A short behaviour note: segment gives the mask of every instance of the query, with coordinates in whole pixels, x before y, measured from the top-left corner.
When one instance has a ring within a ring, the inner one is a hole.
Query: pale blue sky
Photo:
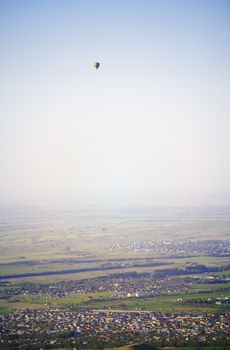
[[[128,0],[22,1],[0,0],[0,165],[0,196],[2,204],[59,202],[66,201],[90,203],[106,202],[153,204],[170,204],[186,202],[213,204],[230,202],[230,97],[230,2],[221,0],[196,0],[192,1],[166,0]],[[92,64],[98,60],[102,64],[98,71],[93,69]]]

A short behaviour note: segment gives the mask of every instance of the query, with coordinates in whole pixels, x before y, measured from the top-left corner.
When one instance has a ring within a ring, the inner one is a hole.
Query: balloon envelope
[[[99,68],[100,64],[99,62],[95,62],[94,64],[94,68],[97,69]]]

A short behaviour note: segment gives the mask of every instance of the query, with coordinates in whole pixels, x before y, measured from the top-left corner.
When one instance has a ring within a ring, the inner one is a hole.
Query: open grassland
[[[4,306],[4,303],[2,306],[0,303],[0,313],[7,313],[11,311],[13,309],[9,306]]]
[[[230,309],[229,305],[209,305],[208,303],[204,303],[199,305],[193,302],[195,300],[213,298],[223,297],[229,295],[229,290],[228,292],[218,293],[211,293],[205,296],[203,293],[195,294],[189,294],[184,297],[182,302],[177,300],[181,298],[181,294],[175,294],[171,296],[161,296],[146,298],[129,299],[105,301],[104,302],[91,300],[85,304],[88,307],[95,309],[104,309],[127,310],[145,310],[159,312],[172,312],[185,313],[189,312],[194,313],[204,313],[212,311],[228,310]]]
[[[223,268],[223,271],[218,272],[214,273],[218,276],[230,275],[230,270],[224,270]]]
[[[196,263],[203,264],[207,266],[221,266],[226,265],[230,263],[230,257],[224,257],[202,256],[196,255],[198,256],[190,257],[185,257],[183,258],[179,257],[171,259],[169,258],[164,260],[174,263],[179,266],[183,264],[188,262],[193,263],[191,262]]]
[[[222,344],[204,345],[200,345],[189,346],[169,347],[162,348],[160,347],[152,347],[153,350],[155,349],[162,350],[160,349],[175,350],[228,350],[229,348],[227,344],[225,343],[226,344]],[[145,350],[144,344],[139,344],[141,345],[136,344],[138,345],[130,345],[119,347],[113,348],[113,350]],[[147,345],[146,346],[146,350],[151,350],[151,346]]]
[[[68,262],[64,263],[55,262],[49,261],[51,262],[43,263],[41,264],[40,262],[32,264],[31,265],[26,263],[25,264],[15,265],[1,265],[0,268],[0,274],[3,275],[8,275],[36,273],[46,272],[61,271],[72,269],[80,269],[91,268],[95,268],[101,266],[93,261],[89,263],[74,263]]]
[[[173,348],[170,349],[187,350],[229,350],[229,348],[227,344],[225,343],[226,344],[222,344],[204,345],[199,345],[189,346],[185,346]],[[171,348],[167,348],[168,350]]]
[[[129,266],[131,267],[119,266],[114,266],[110,269],[109,267],[105,268],[100,266],[95,266],[95,264],[86,264],[83,266],[71,266],[71,270],[67,269],[68,268],[58,270],[58,269],[45,270],[23,271],[23,269],[20,265],[20,272],[18,272],[13,266],[11,271],[10,268],[8,269],[12,272],[8,275],[15,276],[7,279],[15,282],[29,281],[38,282],[44,282],[49,283],[52,281],[54,282],[66,280],[77,280],[82,279],[93,278],[101,276],[107,276],[111,274],[121,273],[135,272],[142,273],[146,272],[149,273],[153,273],[158,270],[162,270],[176,267],[173,263],[165,265],[163,261],[162,264],[158,261],[158,266],[141,266]],[[36,274],[32,276],[29,275],[34,272]],[[26,274],[24,276],[20,276],[20,273]],[[48,271],[48,275],[44,274]],[[73,272],[75,268],[77,271]],[[2,276],[6,275],[5,272]]]
[[[230,281],[229,283],[219,284],[221,283],[211,284],[212,283],[206,284],[194,284],[191,286],[192,290],[197,291],[195,292],[199,291],[203,292],[208,291],[206,292],[212,291],[212,292],[220,290],[223,291],[228,291],[230,294]]]
[[[113,273],[136,271],[140,273],[143,272],[154,273],[155,271],[173,268],[179,268],[188,263],[202,264],[208,267],[219,267],[229,265],[230,259],[225,257],[220,257],[200,256],[184,258],[173,258],[155,259],[153,255],[149,261],[149,255],[145,256],[143,252],[141,258],[127,257],[123,259],[117,256],[113,260],[99,259],[89,259],[79,262],[72,260],[55,261],[55,260],[39,262],[33,261],[8,264],[4,264],[0,265],[0,276],[12,276],[14,281],[47,281],[78,280],[84,278],[91,278],[101,276],[107,276]],[[216,274],[223,275],[227,273],[223,267],[223,270],[215,273]]]
[[[141,345],[136,344],[134,345],[130,345],[114,348],[114,350],[153,350],[156,348],[151,346],[150,345],[144,344],[139,344]],[[107,350],[106,348],[105,350]]]

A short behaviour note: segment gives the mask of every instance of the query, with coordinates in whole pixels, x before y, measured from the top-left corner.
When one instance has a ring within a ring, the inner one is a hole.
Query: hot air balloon
[[[99,62],[95,62],[93,65],[95,69],[98,69],[100,65],[100,63]]]

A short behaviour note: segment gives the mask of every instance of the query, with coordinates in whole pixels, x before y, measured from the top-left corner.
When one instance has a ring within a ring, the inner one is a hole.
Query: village
[[[79,294],[102,293],[104,292],[111,293],[111,297],[120,299],[126,297],[148,297],[160,295],[167,293],[172,293],[181,292],[185,293],[189,291],[194,283],[198,284],[209,283],[210,285],[218,283],[220,292],[230,281],[230,277],[228,274],[221,276],[206,275],[186,276],[182,276],[179,278],[175,276],[161,278],[157,278],[153,275],[149,273],[144,273],[130,272],[128,273],[112,274],[108,276],[79,280],[62,281],[54,283],[45,283],[23,282],[19,284],[1,282],[0,285],[5,286],[0,291],[0,300],[7,300],[9,297],[19,295],[35,295],[39,296],[59,298],[67,297],[73,294]]]
[[[230,337],[230,318],[229,307],[223,307],[230,304],[230,298],[228,294],[222,297],[207,297],[211,291],[206,291],[204,296],[199,299],[189,300],[182,300],[193,285],[216,284],[215,291],[225,291],[225,285],[228,291],[229,275],[221,276],[213,276],[209,275],[170,277],[159,279],[147,273],[130,272],[126,274],[116,274],[104,277],[74,281],[64,281],[47,284],[41,284],[29,282],[13,286],[7,282],[2,282],[1,298],[6,300],[14,295],[26,295],[45,296],[47,300],[46,308],[15,310],[0,315],[0,349],[53,349],[65,346],[76,347],[80,349],[94,349],[124,344],[128,342],[151,342],[163,346],[171,344],[180,345],[194,343],[199,344],[211,342],[228,341]],[[89,304],[93,296],[104,292],[111,292],[111,300],[119,300],[124,304],[129,299],[139,299],[164,295],[179,295],[175,303],[183,305],[184,311],[180,313],[175,311],[172,306],[170,313],[161,311],[155,312],[136,307],[132,310],[123,310],[120,303],[121,310],[112,309],[100,300],[104,306],[103,310],[87,307],[87,299],[84,307],[74,304],[65,307],[49,306],[49,297],[62,300],[75,293],[88,295]],[[220,305],[222,311],[216,313],[214,309],[209,312],[203,313],[186,312],[186,305],[191,304]]]
[[[139,252],[148,251],[154,253],[154,256],[165,257],[180,257],[195,256],[201,254],[211,256],[230,256],[230,240],[187,240],[161,240],[149,241],[143,240],[126,242],[116,243],[111,244],[106,246],[105,250],[110,252],[115,251],[135,252]]]
[[[186,258],[190,256],[202,255],[227,257],[229,253],[229,241],[217,240],[216,241],[186,242],[177,243],[173,242],[142,242],[134,245],[135,249],[156,249],[161,256],[186,256],[181,265],[172,264],[158,265],[156,270],[149,270],[148,264],[155,264],[147,259],[144,263],[147,270],[142,272],[135,269],[113,273],[111,271],[102,276],[80,279],[72,279],[52,281],[37,281],[5,279],[0,280],[0,301],[4,304],[10,306],[10,311],[0,314],[0,346],[1,350],[18,349],[56,349],[60,348],[95,349],[111,348],[129,343],[140,342],[150,343],[157,346],[166,347],[170,345],[181,346],[188,344],[200,344],[217,343],[230,340],[230,283],[229,264],[209,266]],[[127,260],[116,260],[111,259],[106,262],[109,266],[114,264],[125,265]],[[131,259],[127,261],[129,267],[136,267],[136,259]],[[34,301],[33,307],[26,304],[30,299]],[[160,304],[166,300],[165,306]]]
[[[47,310],[32,310],[16,311],[9,314],[5,314],[1,315],[1,324],[0,328],[1,336],[1,349],[8,349],[12,348],[23,349],[39,349],[39,346],[50,348],[54,348],[61,345],[67,341],[73,345],[80,345],[82,349],[89,349],[95,341],[99,344],[107,345],[111,343],[121,344],[129,339],[153,341],[162,345],[172,344],[183,344],[191,341],[200,343],[210,341],[214,342],[223,339],[230,340],[230,314],[224,313],[218,315],[211,313],[197,316],[190,314],[181,315],[177,314],[167,314],[145,311],[115,311],[111,310],[105,311],[82,311],[80,312],[72,307],[63,309],[59,308],[50,308]]]

